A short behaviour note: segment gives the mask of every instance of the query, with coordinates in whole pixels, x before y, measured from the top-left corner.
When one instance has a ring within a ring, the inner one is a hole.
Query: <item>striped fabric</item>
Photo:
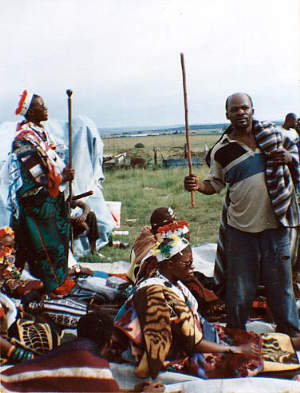
[[[46,298],[39,302],[32,302],[27,305],[28,311],[35,313],[41,312],[49,318],[54,324],[59,326],[63,328],[69,328],[73,329],[77,328],[78,322],[82,316],[87,314],[88,310],[88,306],[86,303],[71,299],[67,297],[58,299]]]
[[[299,158],[297,146],[288,138],[283,139],[281,133],[272,124],[265,127],[257,121],[253,121],[253,133],[259,148],[266,154],[265,179],[273,210],[279,222],[282,226],[290,228],[291,254],[292,260],[296,251],[297,245],[297,228],[300,223],[299,213],[294,186],[298,189],[300,182],[300,177]],[[215,292],[222,298],[224,294],[226,263],[224,242],[225,228],[227,224],[227,211],[230,203],[229,190],[227,190],[223,206],[220,222],[218,242],[215,263],[214,276]],[[279,150],[283,147],[292,155],[293,162],[289,169],[287,165],[274,165],[273,161],[268,157],[269,153]],[[231,126],[226,130],[226,134],[231,133]]]
[[[57,350],[44,355],[40,356],[33,360],[18,364],[3,371],[0,376],[0,391],[3,392],[100,392],[120,392],[119,386],[113,377],[107,361],[99,357],[97,350],[92,342],[85,340],[78,340],[61,346]]]

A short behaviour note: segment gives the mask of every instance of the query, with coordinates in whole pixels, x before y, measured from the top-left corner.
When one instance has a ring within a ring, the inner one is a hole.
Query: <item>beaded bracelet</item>
[[[28,360],[31,360],[34,356],[32,352],[25,350],[22,348],[16,348],[14,352],[9,356],[9,360],[15,363],[17,363]]]

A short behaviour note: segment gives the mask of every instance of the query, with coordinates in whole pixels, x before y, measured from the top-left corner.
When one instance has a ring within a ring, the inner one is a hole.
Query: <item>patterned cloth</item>
[[[119,386],[113,377],[107,361],[99,357],[99,353],[95,345],[90,340],[78,340],[62,345],[60,348],[45,355],[40,356],[33,360],[16,365],[3,371],[0,376],[0,390],[8,392],[85,392],[119,392]]]
[[[16,240],[16,266],[24,268],[25,262],[29,263],[31,274],[43,281],[46,292],[53,291],[64,283],[67,276],[68,249],[69,245],[69,214],[63,194],[60,190],[62,178],[61,174],[63,166],[55,152],[54,146],[44,128],[29,122],[25,122],[18,125],[17,135],[13,143],[9,167],[10,184],[9,189],[10,206],[12,213],[12,226],[15,232]]]
[[[141,231],[133,246],[131,251],[130,258],[131,263],[127,274],[129,278],[134,282],[136,281],[138,273],[142,263],[143,259],[146,258],[154,247],[162,243],[162,241],[168,237],[173,234],[180,237],[185,237],[189,240],[189,234],[188,223],[185,221],[180,221],[176,220],[163,225],[162,222],[159,227],[156,223],[156,231],[154,232],[151,226],[145,226]]]
[[[80,318],[88,313],[88,305],[85,303],[71,299],[67,298],[61,299],[53,299],[49,298],[44,299],[39,302],[30,302],[27,306],[27,311],[35,314],[41,312],[56,325],[62,328],[69,328],[76,329]]]
[[[39,354],[53,350],[55,348],[61,344],[61,339],[60,335],[58,331],[54,326],[47,322],[37,322],[34,318],[30,319],[27,314],[22,318],[18,318],[13,325],[9,328],[9,335],[11,338],[11,342],[18,343],[25,348],[29,349],[35,353],[35,354]]]
[[[139,235],[135,241],[130,254],[130,266],[127,274],[129,278],[132,282],[135,282],[137,274],[139,270],[141,261],[156,244],[162,241],[162,234],[154,234],[150,226],[146,226],[142,228],[142,229]]]
[[[272,126],[265,128],[258,122],[254,120],[253,125],[253,133],[259,147],[266,154],[265,179],[273,210],[280,224],[285,227],[294,228],[299,227],[299,214],[294,187],[298,189],[300,181],[300,175],[298,151],[296,145],[287,138],[283,141],[281,133],[277,129]],[[227,213],[230,202],[229,193],[228,189],[224,201],[220,223],[218,243],[215,264],[214,278],[217,294],[223,296],[224,292],[226,265],[224,237],[225,229],[227,222]],[[291,167],[291,171],[286,165],[274,165],[273,161],[268,158],[268,154],[283,147],[291,153],[293,160]],[[295,235],[295,231],[290,230],[290,238],[293,239],[291,256],[295,255],[297,247]],[[226,134],[230,134],[231,126],[226,130]]]
[[[51,323],[45,322],[38,322],[34,317],[29,314],[22,312],[11,326],[7,332],[2,332],[3,336],[12,344],[17,348],[27,351],[28,354],[32,356],[36,356],[54,349],[61,344],[62,335]],[[20,361],[24,361],[24,358],[9,357],[9,358],[0,353],[0,364],[15,363]],[[26,355],[25,360],[31,358]]]
[[[136,375],[142,377],[150,376],[154,379],[161,370],[166,369],[196,375],[202,378],[213,378],[255,375],[262,370],[262,358],[247,358],[243,355],[218,353],[212,354],[194,353],[194,346],[203,338],[217,342],[223,341],[231,345],[253,342],[261,346],[260,337],[253,333],[246,332],[241,330],[235,331],[220,326],[216,329],[197,313],[197,302],[189,290],[179,281],[176,286],[159,273],[155,276],[145,280],[136,285],[132,294],[121,308],[115,319],[115,327],[127,336],[131,354],[136,364]],[[122,343],[126,341],[123,336]],[[119,344],[124,350],[124,345]]]

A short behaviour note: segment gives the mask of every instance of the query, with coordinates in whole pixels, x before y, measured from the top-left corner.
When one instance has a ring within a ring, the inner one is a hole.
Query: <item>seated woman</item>
[[[139,235],[135,241],[131,251],[130,258],[131,263],[127,275],[128,278],[134,283],[142,261],[149,252],[154,247],[164,239],[172,234],[183,236],[188,240],[190,235],[189,232],[188,223],[183,220],[178,220],[173,209],[169,207],[158,207],[152,213],[150,219],[150,224],[143,227]],[[224,315],[225,305],[223,301],[217,297],[213,291],[206,288],[198,279],[195,275],[191,275],[184,281],[184,283],[196,298],[199,307],[203,316],[216,320]]]
[[[39,291],[43,291],[43,283],[39,280],[33,280],[29,279],[25,280],[21,277],[22,274],[21,269],[15,266],[15,248],[14,231],[9,226],[5,226],[0,229],[0,290],[4,293],[10,297],[19,298],[25,295],[34,290]]]
[[[150,224],[143,227],[139,235],[135,241],[130,254],[130,261],[131,263],[127,275],[132,282],[135,282],[137,273],[139,269],[141,261],[145,256],[156,244],[161,242],[168,231],[172,229],[174,233],[178,227],[181,231],[189,239],[188,223],[185,221],[178,221],[172,208],[168,207],[161,207],[155,209],[152,213],[150,219]]]
[[[172,234],[149,252],[142,261],[137,277],[136,283],[131,295],[121,308],[115,319],[116,336],[120,336],[119,348],[123,356],[135,362],[136,366],[135,372],[137,376],[142,378],[150,376],[155,379],[160,371],[167,369],[195,375],[204,378],[219,378],[249,376],[256,375],[263,371],[278,369],[278,363],[280,370],[299,370],[299,365],[292,343],[299,348],[299,343],[295,338],[293,342],[287,335],[279,335],[280,342],[273,337],[261,336],[251,332],[229,329],[222,326],[212,326],[198,314],[198,308],[197,301],[182,281],[187,280],[191,273],[192,265],[192,251],[188,241],[185,237]],[[272,369],[266,367],[273,364]]]

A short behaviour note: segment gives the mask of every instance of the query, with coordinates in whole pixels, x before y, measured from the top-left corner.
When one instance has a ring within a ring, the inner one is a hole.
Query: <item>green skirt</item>
[[[64,194],[60,193],[56,198],[50,196],[46,190],[42,190],[36,195],[25,198],[19,199],[20,211],[20,217],[18,221],[13,217],[11,225],[15,232],[16,248],[16,265],[23,268],[26,262],[28,262],[31,274],[43,282],[46,292],[50,292],[64,283],[68,273],[68,257],[69,245],[70,225],[69,212],[67,204],[64,199]]]

